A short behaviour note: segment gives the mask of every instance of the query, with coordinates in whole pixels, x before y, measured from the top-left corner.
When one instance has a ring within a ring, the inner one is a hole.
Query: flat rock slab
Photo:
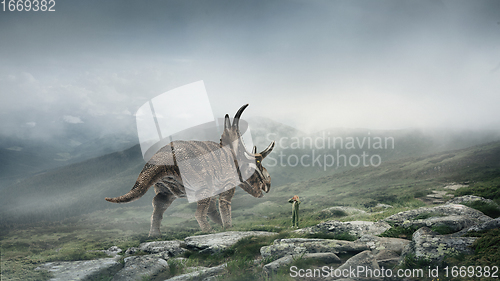
[[[334,278],[328,280],[335,280],[341,278],[348,278],[356,280],[382,280],[382,278],[373,278],[373,271],[377,270],[380,271],[380,268],[374,255],[370,250],[366,250],[352,257],[334,271],[334,277]],[[359,271],[358,270],[354,271],[351,269],[358,269],[358,267],[361,267]],[[371,274],[368,270],[371,270]],[[336,272],[338,276],[335,276]]]
[[[173,277],[166,280],[164,281],[179,281],[208,280],[219,280],[214,278],[216,276],[221,274],[225,269],[227,265],[228,264],[223,264],[218,266],[206,269],[202,269],[197,271],[184,274]]]
[[[342,206],[334,206],[320,211],[320,214],[325,215],[337,216],[344,213],[346,215],[362,214],[366,214],[367,212],[363,210],[352,207]]]
[[[444,187],[445,189],[456,190],[462,187],[467,187],[468,185],[459,184],[455,183],[451,183]]]
[[[388,268],[392,268],[396,266],[399,262],[400,258],[399,254],[393,251],[389,250],[380,250],[375,256],[375,258],[380,267]]]
[[[407,223],[416,220],[420,216],[425,215],[429,215],[437,217],[442,216],[458,216],[467,217],[471,219],[475,219],[477,224],[483,223],[493,219],[485,215],[479,211],[463,205],[457,204],[445,204],[447,205],[438,206],[430,208],[428,207],[424,207],[412,210],[401,212],[391,216],[387,217],[384,221],[395,224],[397,226],[399,226],[406,222]]]
[[[310,254],[296,255],[297,256],[289,255],[285,256],[263,266],[263,271],[267,273],[267,274],[276,273],[281,267],[286,266],[299,259],[306,260],[314,260],[329,264],[334,263],[341,263],[340,258],[336,255],[332,253],[308,253]]]
[[[403,250],[410,242],[409,240],[397,238],[380,237],[369,235],[364,235],[357,241],[365,243],[371,251],[377,256],[378,252],[388,250],[396,253],[400,256]]]
[[[192,236],[185,238],[184,242],[187,248],[190,249],[197,250],[201,252],[209,252],[214,253],[219,252],[225,249],[230,247],[240,240],[247,237],[254,236],[269,236],[277,234],[272,232],[258,231],[231,231],[220,233],[196,236]]]
[[[167,261],[161,258],[157,255],[145,255],[141,256],[134,256],[125,258],[125,266],[119,271],[115,274],[112,280],[115,281],[125,281],[140,280],[143,278],[148,278],[157,274],[167,269],[168,265]]]
[[[484,198],[479,196],[471,195],[466,195],[464,196],[456,197],[446,202],[448,204],[460,204],[469,203],[473,202],[478,201],[494,205],[498,206],[498,204],[493,201],[494,200]]]
[[[482,224],[473,226],[468,229],[467,228],[467,232],[474,232],[484,231],[497,228],[500,228],[500,217],[487,222],[486,222]]]
[[[324,233],[337,234],[348,233],[359,238],[360,237],[367,234],[374,235],[378,235],[382,233],[391,228],[391,226],[386,222],[382,221],[378,222],[362,221],[356,221],[342,222],[334,220],[321,223],[315,226],[310,227],[296,230],[295,232],[300,233],[308,233],[312,234],[319,233]]]
[[[415,226],[416,228],[425,227],[445,226],[452,232],[457,232],[463,229],[465,229],[475,225],[478,223],[478,219],[467,216],[452,215],[450,216],[436,217],[432,217],[425,219],[420,219],[411,221],[407,221],[403,222],[402,227],[408,227]]]
[[[261,247],[260,251],[263,258],[271,257],[280,258],[289,255],[295,256],[308,253],[326,253],[328,252],[337,254],[340,253],[359,253],[370,248],[365,244],[367,243],[346,241],[342,240],[326,239],[290,238],[292,239],[278,239],[273,242],[273,245]]]
[[[134,247],[127,249],[126,254],[133,254],[138,251],[142,251],[147,253],[152,254],[162,253],[164,257],[174,257],[183,254],[186,250],[181,247],[183,242],[178,240],[171,241],[158,241],[142,243],[138,247]]]
[[[409,254],[414,254],[416,258],[421,258],[435,262],[442,261],[445,256],[463,253],[472,255],[473,251],[470,247],[477,238],[475,237],[458,237],[447,235],[440,235],[432,231],[426,227],[422,227],[413,234],[411,243],[403,250],[402,256],[405,256]]]
[[[122,268],[122,265],[113,258],[105,258],[103,259],[80,261],[49,262],[36,268],[35,270],[46,270],[53,274],[54,278],[49,279],[52,281],[81,280],[97,280],[103,276],[111,276],[117,272]]]

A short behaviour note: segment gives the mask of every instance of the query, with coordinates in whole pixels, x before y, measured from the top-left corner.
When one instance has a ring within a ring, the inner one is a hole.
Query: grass
[[[397,227],[394,226],[392,227],[381,234],[378,236],[382,237],[397,238],[407,239],[411,240],[413,233],[420,227],[415,226],[405,227],[401,226],[397,226]]]
[[[411,269],[420,269],[425,268],[433,264],[431,260],[425,259],[426,258],[417,257],[413,254],[410,254],[406,255],[402,263],[402,267],[404,268]]]
[[[471,256],[465,258],[464,264],[469,265],[478,265],[485,266],[500,265],[500,229],[496,228],[487,231],[472,233],[468,236],[473,236],[480,237],[473,243],[472,247],[475,249],[475,254]]]
[[[480,181],[471,183],[469,186],[459,188],[455,192],[455,196],[472,195],[480,196],[485,198],[493,200],[500,204],[500,176],[494,171],[485,171],[484,178]]]
[[[478,266],[484,269],[488,266],[490,269],[490,273],[492,272],[491,267],[500,265],[500,229],[497,228],[486,231],[475,233],[470,233],[469,236],[475,236],[479,238],[473,243],[474,253],[473,255],[464,255],[464,254],[447,257],[444,261],[444,265],[456,266],[459,268],[463,266],[467,268],[472,267],[477,268]],[[499,278],[486,278],[476,278],[472,280],[493,280]],[[464,278],[450,278],[450,280],[464,280]]]
[[[291,231],[291,207],[287,199],[296,194],[301,197],[300,227],[313,226],[323,221],[333,219],[342,221],[357,220],[376,221],[405,210],[426,206],[419,198],[448,182],[473,182],[468,186],[455,191],[456,196],[472,194],[498,201],[500,197],[500,176],[497,158],[491,160],[495,146],[491,145],[479,153],[477,148],[457,151],[451,154],[438,154],[425,157],[388,162],[378,167],[363,167],[325,175],[321,177],[292,183],[272,188],[271,192],[261,199],[253,198],[241,190],[237,191],[233,200],[233,230],[262,230],[279,233],[270,237],[252,237],[242,240],[232,247],[216,255],[203,255],[199,253],[186,253],[187,263],[173,264],[166,275],[173,276],[192,266],[212,266],[227,262],[228,267],[224,274],[224,280],[244,280],[245,276],[251,276],[252,280],[292,280],[284,271],[271,276],[263,275],[260,266],[249,262],[260,257],[260,247],[271,244],[275,239],[289,237],[314,237],[305,235],[301,236]],[[115,245],[125,250],[147,241],[182,239],[188,236],[202,234],[195,219],[191,217],[174,217],[173,213],[193,214],[197,204],[176,202],[166,211],[162,226],[162,237],[155,239],[147,237],[151,212],[150,201],[141,199],[143,205],[126,205],[77,216],[57,222],[38,221],[20,225],[2,225],[0,235],[2,251],[2,280],[48,280],[51,275],[42,271],[33,271],[36,267],[48,261],[61,260],[90,259],[102,257],[101,253],[88,250],[103,250]],[[498,251],[498,232],[478,233],[481,237],[477,240],[475,260],[462,261],[481,264],[500,261],[492,249]],[[320,211],[329,207],[343,205],[366,210],[380,203],[386,203],[394,207],[378,213],[346,215],[342,212],[334,212],[327,216],[319,215]],[[380,235],[386,237],[410,238],[416,229],[395,227]],[[353,240],[354,238],[345,233],[337,236],[318,234],[314,238]],[[475,206],[492,217],[496,211],[490,206]],[[406,264],[416,266],[426,263],[410,257]],[[438,164],[443,167],[453,167],[440,174],[435,172],[434,167]],[[450,230],[436,228],[442,234]],[[221,227],[215,226],[215,231],[222,231]],[[429,218],[429,213],[419,218]]]
[[[500,217],[500,209],[498,205],[497,204],[480,201],[478,200],[479,201],[474,201],[463,204],[480,211],[486,215],[491,216],[489,217],[495,218]]]
[[[431,227],[431,230],[440,234],[441,235],[445,235],[450,234],[456,232],[455,230],[450,227],[446,225],[436,225]]]

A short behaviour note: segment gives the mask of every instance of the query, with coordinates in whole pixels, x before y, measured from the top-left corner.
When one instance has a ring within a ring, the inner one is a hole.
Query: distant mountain
[[[277,142],[272,154],[264,162],[272,176],[273,184],[279,185],[337,173],[356,167],[371,166],[397,159],[427,155],[444,151],[466,148],[476,145],[500,140],[500,133],[496,131],[453,130],[449,129],[437,130],[408,129],[402,130],[380,130],[341,128],[330,128],[312,134],[308,134],[266,118],[253,118],[248,120],[250,125],[254,143],[261,150],[269,144],[272,139]]]
[[[54,157],[59,153],[56,147],[26,147],[20,150],[15,145],[0,150],[2,158],[1,174],[6,178],[28,168],[32,172],[32,176],[21,181],[4,186],[0,190],[0,218],[4,223],[9,222],[48,220],[57,220],[101,209],[114,208],[118,205],[104,201],[104,197],[112,197],[122,195],[130,190],[143,166],[144,162],[139,145],[120,151],[89,159],[93,155],[97,155],[118,149],[129,144],[128,139],[120,136],[111,136],[79,144],[72,150],[66,150],[69,156],[65,163],[87,158],[88,160],[41,172],[42,167],[53,165]],[[416,159],[449,150],[458,149],[499,139],[495,132],[469,132],[445,130],[439,131],[406,130],[390,131],[359,129],[331,129],[308,135],[291,127],[263,118],[249,119],[254,143],[260,151],[268,145],[271,139],[277,142],[273,153],[264,160],[264,165],[272,176],[272,190],[283,190],[298,183],[310,184],[316,180],[327,182],[333,177],[339,177],[344,180],[349,180],[340,174],[351,171],[357,172],[368,169],[379,171],[389,163],[402,163],[397,165],[409,167],[408,163]],[[154,193],[151,189],[145,197],[126,206],[142,206],[149,204]]]
[[[11,185],[21,180],[52,169],[64,166],[111,153],[124,150],[138,143],[137,137],[129,135],[105,135],[81,142],[70,138],[59,138],[56,140],[33,140],[21,138],[9,137],[4,137],[0,138],[0,190],[6,186]]]
[[[104,200],[104,197],[121,195],[129,191],[145,163],[142,157],[139,144],[129,149],[88,160],[36,175],[0,191],[0,212],[3,218],[20,219],[24,221],[39,220],[48,220],[59,219],[88,212],[94,210],[115,206]]]

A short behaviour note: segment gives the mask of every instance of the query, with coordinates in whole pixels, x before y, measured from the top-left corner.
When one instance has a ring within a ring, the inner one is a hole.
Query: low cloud
[[[69,115],[65,115],[63,118],[64,121],[68,123],[73,124],[84,123],[80,118],[80,117],[71,116]]]

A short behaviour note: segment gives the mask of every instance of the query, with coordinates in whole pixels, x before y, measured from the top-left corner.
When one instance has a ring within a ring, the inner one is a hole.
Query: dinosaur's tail
[[[149,163],[145,165],[132,189],[126,194],[118,197],[112,198],[106,197],[105,200],[115,203],[126,203],[134,201],[141,197],[147,192],[149,188],[157,182],[163,177],[167,174],[165,166],[161,165],[154,165]]]

